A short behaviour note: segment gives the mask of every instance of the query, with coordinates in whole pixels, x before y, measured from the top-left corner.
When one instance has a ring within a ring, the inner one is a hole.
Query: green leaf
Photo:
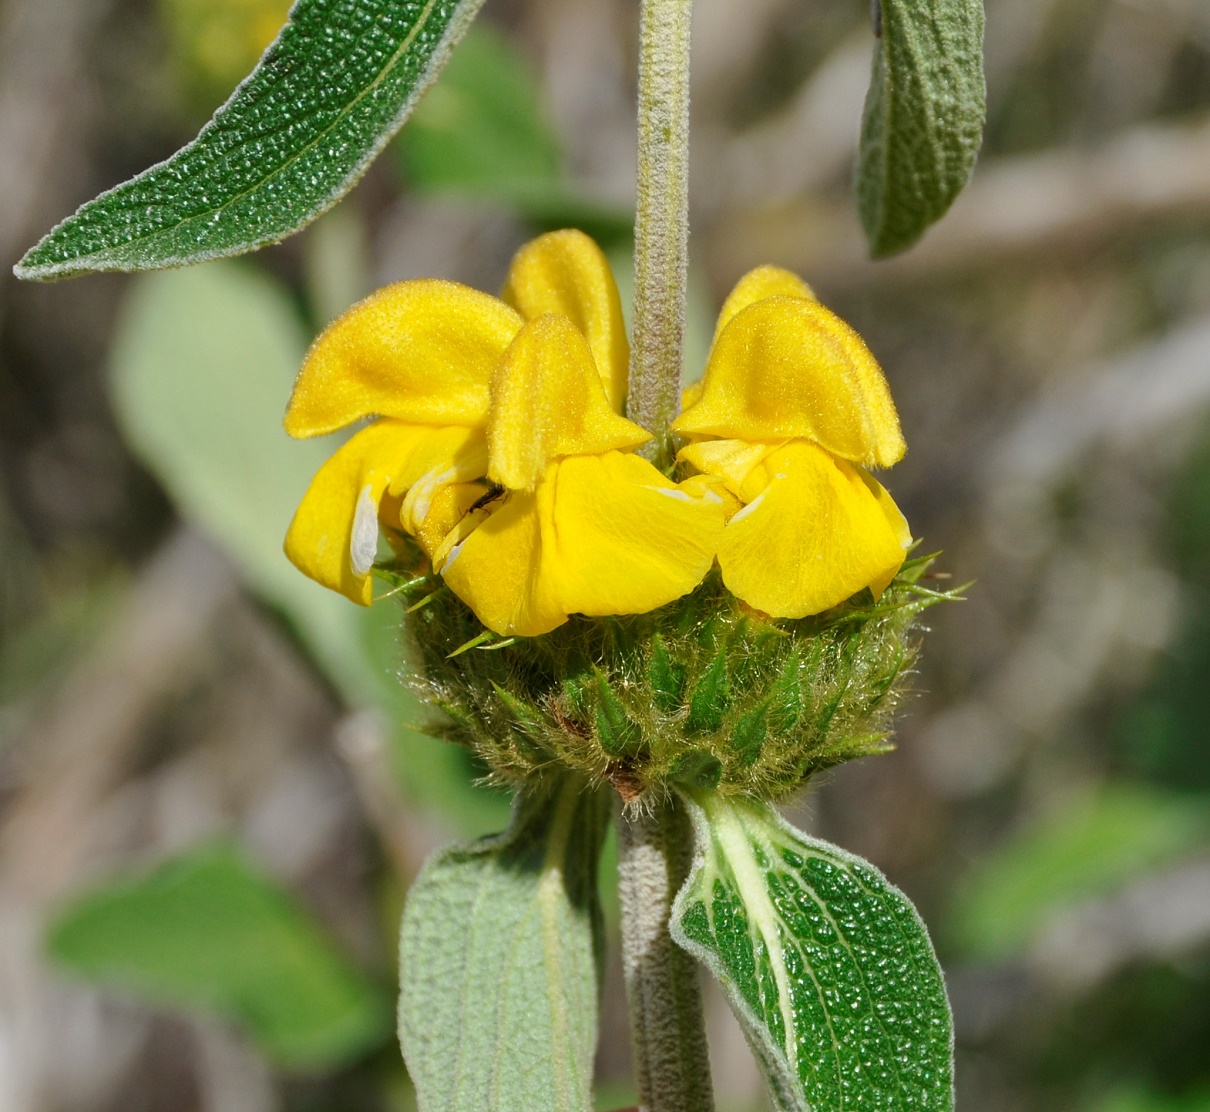
[[[857,177],[858,206],[872,255],[879,258],[908,248],[945,212],[970,177],[981,142],[987,106],[982,64],[983,0],[880,0],[881,35],[875,52],[871,82],[864,113]]]
[[[959,940],[972,955],[984,958],[1004,958],[1025,949],[1054,915],[1077,903],[1113,892],[1143,873],[1176,860],[1210,840],[1210,817],[1203,798],[1189,798],[1136,784],[1109,784],[1096,792],[1066,801],[1059,809],[1019,832],[982,862],[978,873],[961,892],[954,910],[954,924]]]
[[[1204,1086],[1181,1096],[1174,1096],[1143,1089],[1120,1090],[1102,1101],[1089,1106],[1091,1112],[1210,1112],[1210,1089]]]
[[[101,270],[138,270],[172,266],[241,253],[285,238],[315,218],[351,188],[431,84],[483,0],[297,0],[288,23],[252,73],[191,143],[165,162],[89,202],[39,242],[14,269],[18,277],[48,279]]]
[[[418,106],[406,132],[399,139],[400,158],[412,183],[421,190],[500,194],[513,186],[522,191],[542,185],[549,187],[560,183],[562,158],[559,143],[541,105],[539,87],[523,56],[502,35],[478,26],[469,33],[431,91]]]
[[[292,441],[281,427],[282,415],[308,340],[295,308],[281,287],[243,263],[217,262],[184,270],[144,275],[132,281],[118,317],[110,363],[113,406],[128,443],[164,486],[184,515],[207,531],[234,557],[251,588],[288,617],[306,647],[353,707],[378,707],[393,728],[402,772],[413,795],[452,814],[468,832],[481,833],[485,823],[499,822],[502,810],[490,793],[469,787],[473,776],[460,750],[422,735],[414,727],[430,714],[396,677],[402,659],[399,606],[385,602],[365,610],[305,577],[285,558],[281,543],[311,477],[337,447],[332,438]]]
[[[210,1012],[241,1024],[270,1058],[286,1067],[330,1068],[348,1063],[381,1044],[390,1034],[390,1000],[343,959],[301,907],[228,845],[213,845],[191,850],[143,876],[119,881],[72,904],[54,922],[47,942],[53,956],[80,975],[163,1005]]]
[[[859,1112],[952,1109],[952,1023],[942,975],[923,924],[909,900],[868,863],[792,828],[769,806],[699,793],[687,800],[698,843],[699,860],[673,906],[672,936],[718,978],[751,1043],[779,1110],[786,1112]]]
[[[592,1108],[591,1083],[597,1028],[601,934],[596,873],[610,806],[605,792],[586,795],[581,784],[567,778],[553,795],[518,800],[508,832],[473,845],[442,850],[430,859],[408,895],[401,932],[400,1041],[424,1112],[515,1112],[520,1109],[584,1112]]]
[[[421,192],[458,194],[484,201],[498,201],[542,228],[580,227],[601,242],[630,242],[634,236],[631,212],[587,196],[566,181],[562,148],[542,103],[539,85],[526,59],[504,36],[477,26],[467,36],[428,95],[421,101],[398,142],[399,160],[410,183]]]
[[[288,0],[157,0],[156,7],[166,43],[164,62],[172,87],[177,87],[190,108],[195,106],[208,115],[216,103],[227,97],[242,77],[253,68],[271,39],[286,20],[289,6]]]

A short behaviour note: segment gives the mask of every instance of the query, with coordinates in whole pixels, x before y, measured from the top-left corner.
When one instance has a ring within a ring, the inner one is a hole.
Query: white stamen
[[[704,490],[700,495],[694,495],[687,491],[647,485],[644,488],[674,499],[692,504],[700,501],[709,504],[721,503],[722,499],[715,491],[708,489]]]
[[[460,554],[465,542],[465,540],[453,546],[444,560],[440,569],[440,574],[444,575],[449,569]]]
[[[458,480],[459,476],[457,468],[438,469],[433,468],[414,483],[405,497],[403,512],[405,528],[410,525],[409,531],[416,532],[428,514],[432,499],[439,487]]]
[[[350,539],[350,554],[353,571],[358,576],[366,575],[370,570],[376,558],[378,542],[378,509],[373,495],[371,486],[367,485],[362,490],[358,499]]]

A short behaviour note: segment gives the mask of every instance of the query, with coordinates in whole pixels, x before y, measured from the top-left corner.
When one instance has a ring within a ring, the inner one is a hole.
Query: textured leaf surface
[[[337,446],[333,439],[291,440],[282,429],[282,414],[306,346],[306,336],[294,305],[278,285],[241,263],[217,262],[184,270],[143,275],[132,281],[120,312],[111,357],[112,402],[126,440],[163,485],[183,515],[204,529],[236,560],[249,586],[288,618],[311,653],[354,708],[378,707],[395,730],[400,768],[415,796],[456,818],[468,833],[479,833],[502,821],[503,807],[495,795],[472,787],[464,751],[424,736],[412,727],[427,720],[427,711],[396,676],[401,658],[398,605],[386,602],[364,610],[300,574],[285,557],[281,542],[310,479]]]
[[[596,880],[609,803],[602,793],[589,797],[569,780],[555,797],[518,802],[509,831],[497,838],[441,851],[430,860],[409,893],[401,933],[400,1040],[424,1112],[515,1112],[524,1108],[549,1112],[585,1112],[592,1108],[591,1083],[597,1026],[600,927]]]
[[[942,975],[924,927],[911,903],[868,863],[794,829],[767,806],[727,801],[703,793],[691,807],[701,857],[673,907],[672,935],[718,977],[751,1042],[779,1109],[791,1112],[859,1112],[952,1109],[952,1023]]]
[[[147,875],[114,883],[67,908],[52,929],[49,942],[52,955],[79,974],[165,1005],[209,1011],[240,1023],[272,1059],[286,1066],[331,1067],[350,1061],[383,1042],[390,1034],[390,1000],[337,953],[306,912],[232,848],[221,844],[187,852]]]
[[[412,110],[483,0],[297,0],[289,22],[253,72],[192,143],[168,160],[88,203],[35,246],[15,269],[20,278],[54,278],[98,270],[135,270],[170,266],[243,252],[282,239],[312,220],[345,193]]]
[[[949,207],[970,176],[980,146],[987,105],[982,64],[983,0],[880,0],[875,0],[881,28],[864,115],[857,178],[858,205],[872,255],[879,257],[901,251],[916,241]]]

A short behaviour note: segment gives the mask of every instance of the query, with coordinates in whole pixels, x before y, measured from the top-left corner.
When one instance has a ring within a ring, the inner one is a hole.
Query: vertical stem
[[[692,0],[642,0],[638,96],[638,165],[635,250],[634,339],[630,374],[628,416],[654,434],[645,452],[661,467],[669,462],[669,426],[679,407],[687,271],[688,199],[689,59]]]
[[[672,901],[688,874],[692,861],[693,833],[683,806],[674,797],[652,814],[623,815],[620,826],[619,855],[623,961],[629,1003],[637,1085],[641,1112],[711,1112],[714,1106],[702,1008],[699,973],[694,960],[674,943],[667,929]]]

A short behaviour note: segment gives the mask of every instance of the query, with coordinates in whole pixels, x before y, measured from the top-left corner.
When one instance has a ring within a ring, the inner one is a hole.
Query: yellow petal
[[[553,592],[565,611],[595,616],[645,613],[690,592],[710,569],[724,520],[724,502],[715,492],[688,484],[674,485],[647,461],[632,454],[611,452],[598,456],[578,456],[558,462],[538,490],[546,551],[542,572],[552,580]]]
[[[460,482],[442,486],[433,494],[424,517],[417,524],[414,531],[417,541],[436,566],[440,567],[449,551],[462,537],[451,537],[470,512],[490,494],[490,488],[483,482]]]
[[[627,391],[629,352],[620,296],[607,259],[595,242],[578,230],[568,229],[542,235],[522,248],[514,259],[501,297],[529,321],[551,312],[567,317],[586,338],[610,404],[618,414],[624,411]]]
[[[342,315],[318,337],[306,357],[287,410],[285,424],[288,434],[301,437],[330,432],[371,414],[422,424],[480,426],[486,421],[492,370],[522,324],[519,314],[500,300],[465,286],[441,280],[419,280],[398,283],[381,289]]]
[[[775,296],[785,296],[816,300],[812,288],[797,275],[779,267],[765,265],[756,268],[742,277],[733,289],[724,303],[716,324],[715,336],[716,340],[723,329],[739,312],[758,301]]]
[[[864,483],[874,496],[889,525],[905,553],[912,547],[913,539],[909,524],[897,505],[883,486],[863,469],[857,468]],[[876,599],[885,590],[897,573],[899,568],[888,569],[882,577],[871,582],[870,588]]]
[[[722,480],[706,474],[690,475],[678,484],[678,488],[695,497],[707,497],[712,495],[722,501],[724,521],[728,520],[743,507],[744,503],[732,492]]]
[[[530,492],[510,492],[502,506],[449,551],[440,570],[447,585],[469,606],[484,625],[502,635],[538,636],[564,623],[569,615],[552,596],[550,578],[540,573],[543,556],[542,529],[538,509],[538,496]]]
[[[776,617],[798,618],[820,612],[840,603],[866,587],[888,582],[901,565],[905,554],[900,538],[878,497],[869,488],[860,470],[805,441],[795,441],[770,454],[761,466],[768,485],[726,525],[717,553],[725,584],[731,592],[751,606]]]
[[[682,391],[681,396],[681,409],[686,410],[695,404],[700,399],[703,387],[703,383],[699,380],[685,386]]]
[[[717,478],[736,496],[747,501],[745,487],[750,474],[770,453],[786,443],[783,439],[772,443],[752,443],[742,440],[729,439],[703,441],[689,444],[678,453],[678,460],[688,464],[700,472]]]
[[[763,440],[792,437],[812,440],[840,458],[873,466],[888,467],[903,457],[904,445],[890,391],[878,365],[858,335],[849,326],[817,302],[795,297],[777,296],[758,301],[737,314],[721,332],[709,358],[701,398],[672,424],[676,433]]]
[[[511,490],[533,490],[546,472],[548,464],[559,457],[635,447],[651,437],[645,430],[619,416],[608,403],[585,339],[565,316],[548,314],[526,323],[499,363],[492,385],[492,403],[488,426],[490,462],[488,477]]]
[[[356,434],[321,467],[309,486],[289,528],[284,546],[287,557],[309,577],[363,605],[368,605],[372,597],[372,583],[368,573],[377,546],[379,502],[385,494],[400,451],[407,452],[411,441],[409,426],[383,420]]]
[[[406,531],[416,534],[428,514],[431,502],[441,489],[450,484],[461,484],[484,478],[487,470],[487,450],[485,433],[481,430],[460,428],[434,429],[423,426],[409,426],[413,431],[410,453],[399,460],[390,485],[391,495],[404,494],[399,516],[400,523]]]

